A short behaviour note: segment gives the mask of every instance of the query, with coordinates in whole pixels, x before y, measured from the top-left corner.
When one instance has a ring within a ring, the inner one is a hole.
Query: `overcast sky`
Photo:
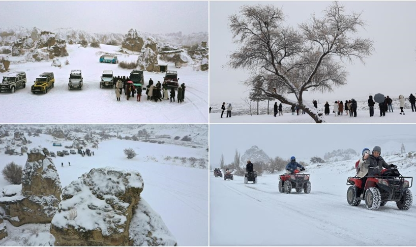
[[[200,32],[208,32],[208,2],[197,1],[186,1],[182,2],[172,1],[74,1],[67,2],[59,1],[41,1],[21,2],[16,1],[8,2],[0,1],[0,12],[1,20],[0,27],[5,28],[19,26],[30,28],[35,27],[45,30],[52,31],[58,28],[72,28],[97,33],[104,33],[111,32],[124,34],[131,28],[141,31],[155,34],[162,33],[168,33],[181,31],[185,34]]]
[[[320,97],[326,100],[367,99],[369,95],[373,95],[380,92],[397,98],[400,93],[407,97],[416,91],[415,83],[416,79],[416,34],[415,30],[416,18],[416,1],[401,2],[395,1],[370,1],[366,2],[358,1],[343,2],[339,2],[346,7],[347,13],[355,12],[362,13],[362,18],[366,23],[365,29],[359,29],[359,37],[373,39],[375,50],[371,56],[365,60],[365,65],[358,60],[352,64],[346,63],[349,74],[347,78],[348,85],[336,88],[334,92],[323,96],[319,93],[306,92],[306,100],[312,100]],[[271,2],[243,2],[211,2],[210,7],[210,98],[212,103],[241,101],[248,96],[247,88],[240,83],[249,77],[247,71],[235,70],[227,67],[228,57],[237,47],[232,41],[232,37],[229,27],[229,15],[238,14],[241,6],[245,5],[270,4],[283,8],[287,24],[295,28],[301,23],[308,21],[314,12],[317,16],[322,16],[322,12],[332,2],[324,1],[318,2],[314,1],[302,2],[298,1],[288,2],[275,1]]]
[[[351,148],[360,153],[363,148],[367,147],[371,149],[376,145],[382,146],[382,155],[388,152],[399,151],[402,143],[407,147],[407,151],[416,151],[416,140],[415,125],[411,124],[377,124],[379,125],[369,124],[210,124],[210,162],[213,167],[218,167],[222,154],[224,155],[225,163],[228,164],[233,161],[236,150],[242,155],[247,150],[255,145],[261,149],[271,158],[279,157],[288,159],[292,156],[302,159],[317,156],[323,158],[324,154],[339,149],[346,149]]]

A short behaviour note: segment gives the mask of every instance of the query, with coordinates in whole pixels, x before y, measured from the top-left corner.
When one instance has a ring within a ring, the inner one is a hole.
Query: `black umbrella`
[[[380,93],[378,93],[374,95],[374,100],[375,102],[380,103],[384,102],[385,98],[386,97],[382,94]]]

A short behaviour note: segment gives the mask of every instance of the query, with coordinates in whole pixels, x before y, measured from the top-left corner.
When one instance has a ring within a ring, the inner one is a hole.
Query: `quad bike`
[[[252,181],[254,185],[255,184],[257,183],[257,172],[255,171],[251,171],[253,172],[247,172],[245,173],[244,182],[246,184],[250,181]]]
[[[228,172],[227,171],[224,175],[224,180],[230,179],[233,180],[233,174],[232,174]]]
[[[302,190],[303,190],[305,194],[309,194],[311,190],[311,184],[309,180],[310,176],[309,174],[301,174],[300,175],[299,170],[295,170],[293,174],[284,174],[280,175],[279,184],[279,192],[289,194],[287,193],[291,193],[293,187],[299,194]]]
[[[363,180],[358,177],[348,177],[347,181],[347,185],[350,185],[347,191],[347,202],[353,206],[358,206],[364,199],[367,209],[376,210],[381,206],[383,206],[389,201],[395,201],[397,206],[401,210],[408,210],[412,205],[413,197],[409,188],[412,188],[413,177],[403,177],[398,171],[396,166],[391,165],[390,169],[383,169],[379,175],[368,176],[363,187]]]
[[[218,177],[222,177],[222,173],[220,169],[216,168],[215,170],[214,168],[214,176],[216,177],[220,176]]]

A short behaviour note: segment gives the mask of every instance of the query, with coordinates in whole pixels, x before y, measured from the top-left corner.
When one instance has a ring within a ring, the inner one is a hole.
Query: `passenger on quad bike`
[[[364,165],[365,168],[369,169],[369,175],[371,176],[375,175],[379,175],[383,168],[389,169],[390,168],[390,164],[389,166],[380,155],[381,155],[381,149],[379,146],[375,146],[373,149],[372,154],[365,160]]]
[[[296,159],[293,155],[290,160],[292,160],[287,164],[286,168],[287,174],[294,174],[297,169],[298,166],[300,169],[300,171],[304,171],[306,169],[303,166],[296,162]]]
[[[248,173],[253,172],[253,165],[250,160],[247,161],[246,170]]]

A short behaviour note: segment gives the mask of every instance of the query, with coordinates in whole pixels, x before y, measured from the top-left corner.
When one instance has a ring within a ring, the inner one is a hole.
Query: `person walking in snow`
[[[385,116],[385,106],[386,102],[384,101],[380,103],[379,102],[380,117]]]
[[[278,109],[277,102],[275,102],[274,107],[274,116],[275,118],[278,112]]]
[[[186,89],[185,83],[183,83],[181,84],[182,90],[182,103],[184,101],[185,97],[185,87]]]
[[[324,106],[324,111],[325,115],[329,115],[330,113],[330,107],[328,101],[327,101]]]
[[[411,102],[411,106],[412,112],[416,111],[416,107],[415,103],[416,101],[416,97],[412,94],[410,94],[409,99],[410,104]]]
[[[150,100],[148,99],[152,100],[153,98],[153,87],[154,89],[153,80],[151,85],[149,84],[150,85],[148,89],[148,98],[146,99]]]
[[[116,88],[120,91],[120,95],[122,93],[123,83],[121,80],[122,79],[118,79],[116,83]]]
[[[170,93],[170,102],[175,102],[175,89],[173,88],[171,88]]]
[[[182,87],[178,87],[178,94],[177,92],[178,103],[182,103],[183,102],[182,95],[183,97],[182,91]]]
[[[368,104],[369,108],[370,117],[373,117],[374,115],[374,107],[375,103],[373,99],[373,96],[370,95],[368,100]]]
[[[232,107],[230,102],[227,108],[227,117],[226,115],[227,119],[229,116],[231,119],[231,115]]]
[[[119,88],[117,88],[115,89],[116,97],[117,101],[120,101],[120,97],[121,93]]]
[[[140,102],[142,93],[142,88],[143,87],[139,86],[137,88],[137,101]]]
[[[405,103],[405,99],[403,95],[400,95],[399,98],[401,112],[400,113],[401,115],[405,115],[404,111],[403,111]]]
[[[388,95],[386,99],[388,109],[389,113],[390,111],[393,112],[392,101],[392,100]]]
[[[279,116],[282,115],[283,115],[282,110],[282,103],[280,103],[279,106]]]
[[[352,99],[351,102],[351,110],[352,108],[353,117],[357,117],[357,103],[355,99]]]
[[[339,104],[339,115],[343,115],[343,111],[344,107],[343,106],[343,102],[341,101],[340,100],[338,106]]]
[[[295,105],[292,105],[291,107],[292,115],[294,115],[295,111]]]
[[[334,103],[334,109],[333,111],[335,114],[336,117],[338,115],[339,105],[338,107],[338,103],[336,100]]]
[[[222,111],[221,114],[221,118],[223,118],[223,114],[226,108],[225,107],[225,103],[224,101],[221,107]]]
[[[316,109],[317,107],[317,101],[315,100],[313,100],[313,104]]]
[[[345,100],[344,107],[344,109],[346,113],[346,115],[349,115],[348,100]]]
[[[129,100],[131,92],[131,88],[129,84],[127,82],[126,87],[126,94],[127,100]]]

